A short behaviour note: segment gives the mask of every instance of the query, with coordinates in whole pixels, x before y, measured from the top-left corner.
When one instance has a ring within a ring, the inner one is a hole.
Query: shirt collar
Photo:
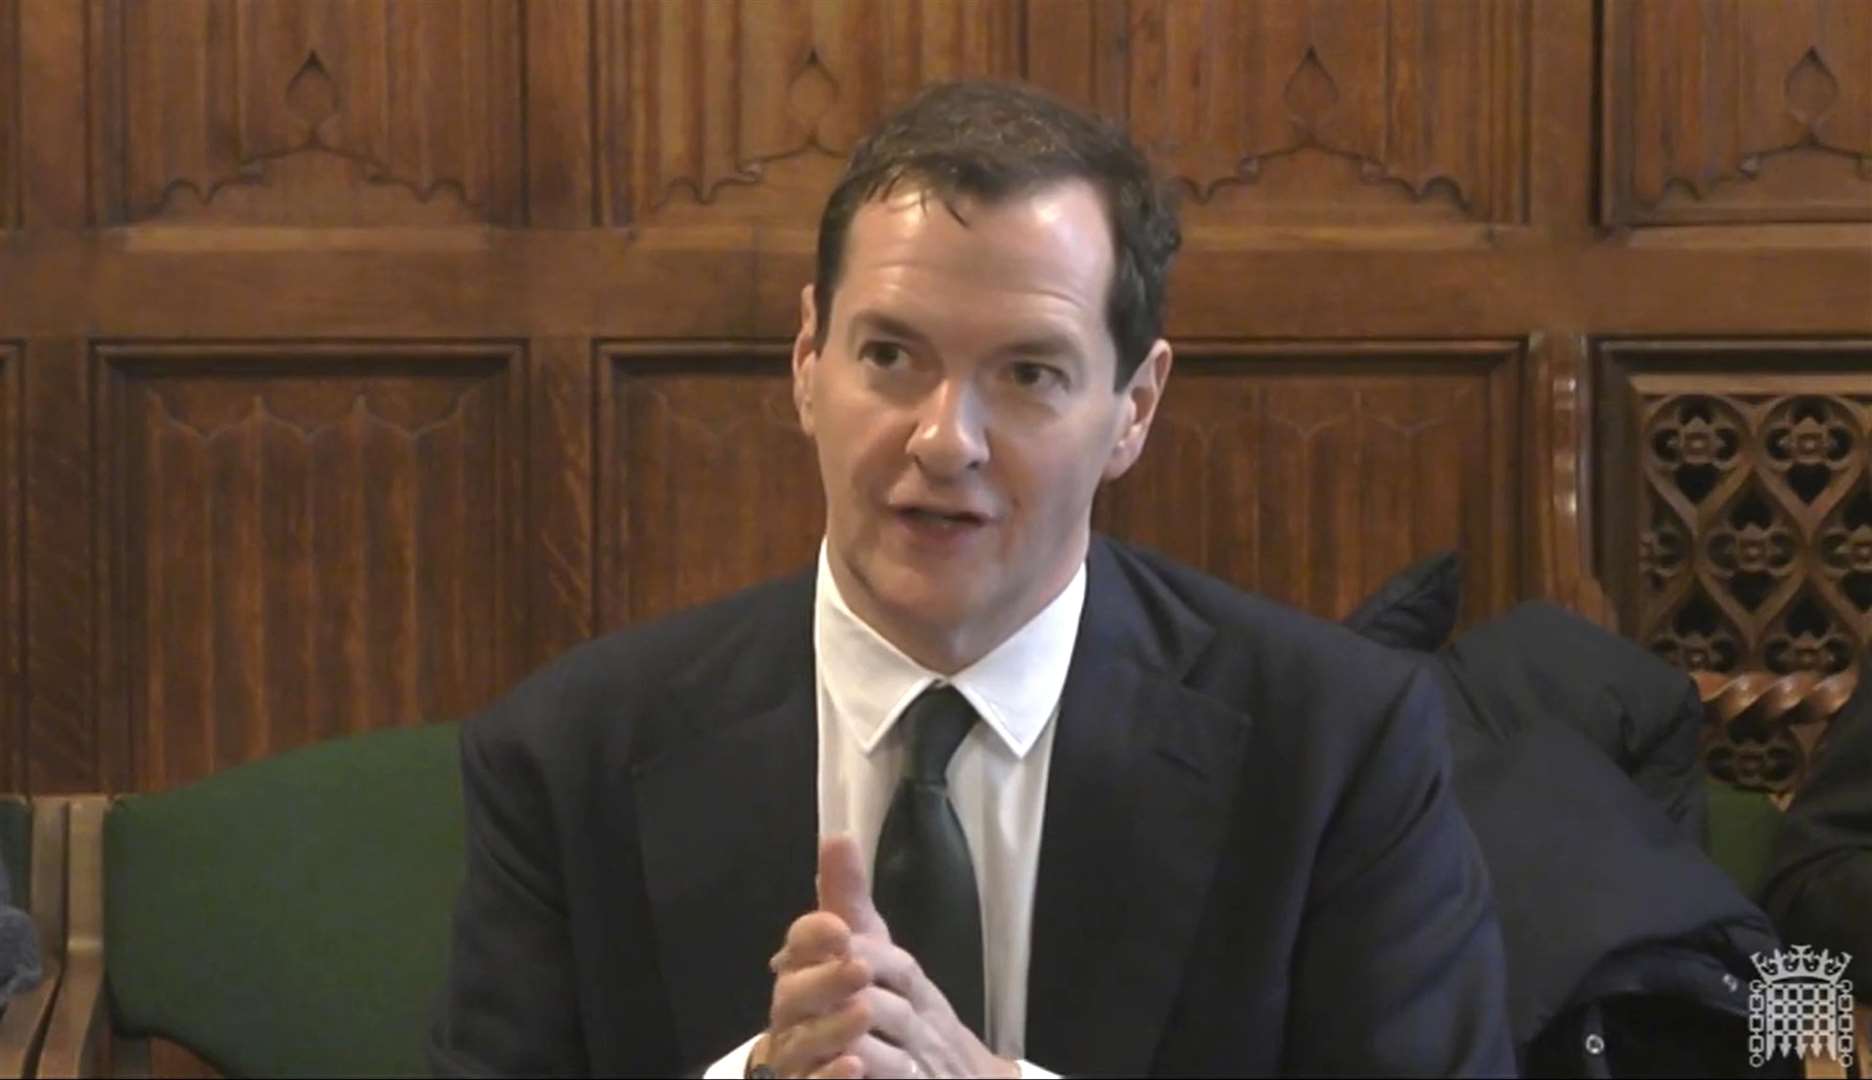
[[[838,719],[867,756],[876,748],[911,702],[933,683],[951,682],[1017,759],[1026,755],[1052,718],[1064,687],[1084,605],[1087,575],[1083,560],[1067,586],[1032,619],[976,663],[947,679],[912,660],[849,609],[830,571],[828,545],[821,543],[815,592],[814,645],[819,679]]]

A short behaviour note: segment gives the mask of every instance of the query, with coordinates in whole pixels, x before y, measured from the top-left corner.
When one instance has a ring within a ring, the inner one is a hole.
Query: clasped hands
[[[821,842],[817,883],[819,908],[793,921],[782,946],[769,963],[776,977],[768,1028],[751,1052],[750,1065],[766,1065],[778,1077],[1019,1077],[1017,1063],[995,1056],[956,1015],[946,999],[909,953],[892,944],[889,930],[872,901],[866,870],[856,843],[848,836],[836,836]]]

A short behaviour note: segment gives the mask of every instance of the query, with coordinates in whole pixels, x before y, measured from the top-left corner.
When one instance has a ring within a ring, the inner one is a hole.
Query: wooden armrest
[[[33,1076],[55,998],[61,986],[65,937],[65,905],[67,800],[59,797],[41,797],[33,800],[33,834],[28,903],[40,941],[43,977],[35,988],[14,998],[0,1017],[0,1078]]]
[[[110,1032],[105,984],[103,910],[103,824],[109,805],[109,796],[82,796],[73,798],[68,808],[67,887],[67,927],[65,969],[39,1059],[38,1077],[100,1077]]]
[[[1820,750],[1836,716],[1852,696],[1860,676],[1854,669],[1822,677],[1812,671],[1786,674],[1758,671],[1723,673],[1703,671],[1692,673],[1705,708],[1704,754],[1710,755],[1712,748],[1726,749],[1738,761],[1745,760],[1742,750],[1749,745],[1763,746],[1778,754],[1792,754],[1792,763],[1769,770],[1758,762],[1751,770],[1736,766],[1734,775],[1719,775],[1721,779],[1768,792],[1776,806],[1785,810],[1804,782],[1815,754]],[[1715,772],[1715,759],[1706,757]]]

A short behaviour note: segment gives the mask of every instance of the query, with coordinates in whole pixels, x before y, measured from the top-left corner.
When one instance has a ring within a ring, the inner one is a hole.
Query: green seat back
[[[377,732],[308,747],[233,769],[173,792],[125,797],[112,808],[105,823],[107,968],[115,1023],[125,1034],[162,1036],[184,1044],[229,1076],[426,1075],[423,1051],[429,1013],[443,979],[450,913],[464,862],[456,724]]]
[[[1766,794],[1740,789],[1710,777],[1707,782],[1708,800],[1708,850],[1712,859],[1726,871],[1748,897],[1758,900],[1769,870],[1773,847],[1784,820],[1783,813]]]
[[[11,906],[30,910],[31,816],[29,805],[22,797],[8,795],[0,797],[0,868],[4,869],[9,888]]]

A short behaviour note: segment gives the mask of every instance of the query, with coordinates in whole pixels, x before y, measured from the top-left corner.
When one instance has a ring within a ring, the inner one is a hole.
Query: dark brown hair
[[[1116,259],[1107,297],[1107,325],[1116,350],[1116,387],[1124,388],[1162,332],[1166,277],[1181,238],[1171,192],[1156,179],[1147,160],[1123,131],[1036,89],[1011,83],[973,80],[932,85],[887,119],[855,149],[822,214],[818,237],[814,302],[818,317],[813,347],[823,350],[851,221],[860,207],[907,182],[936,197],[965,226],[956,204],[965,197],[992,203],[1068,179],[1090,182],[1104,197]]]

